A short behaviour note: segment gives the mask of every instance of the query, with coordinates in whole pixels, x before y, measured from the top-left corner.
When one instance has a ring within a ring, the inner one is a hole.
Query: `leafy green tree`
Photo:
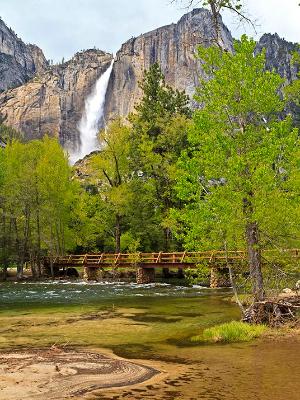
[[[6,221],[7,217],[5,210],[5,201],[3,189],[4,184],[5,170],[6,167],[5,162],[5,156],[4,149],[0,147],[0,219],[0,271],[3,270],[4,275],[4,279],[6,279],[6,273],[8,265],[8,238],[7,225]]]
[[[42,250],[47,252],[52,257],[64,254],[69,250],[74,248],[75,244],[71,223],[74,212],[78,206],[79,190],[77,183],[72,180],[72,176],[71,169],[68,163],[68,159],[57,140],[46,137],[42,140],[43,149],[36,168],[39,194],[39,198],[36,198],[34,210],[38,210],[38,203],[41,207],[40,220],[40,224],[43,228],[40,235]]]
[[[180,171],[177,184],[178,194],[186,206],[177,213],[178,234],[185,238],[187,248],[208,248],[236,250],[240,248],[246,248],[248,252],[248,263],[253,286],[253,293],[256,300],[262,300],[265,295],[262,268],[262,249],[274,247],[282,248],[299,244],[299,187],[300,181],[299,170],[299,139],[297,129],[293,129],[290,118],[280,121],[277,116],[285,106],[278,93],[283,81],[277,73],[265,70],[265,53],[254,55],[256,43],[244,36],[234,44],[234,54],[223,52],[216,46],[207,49],[199,48],[198,57],[203,60],[206,73],[212,77],[209,81],[201,80],[197,91],[196,100],[203,105],[201,110],[195,111],[192,128],[189,133],[189,149],[183,152],[179,163]]]
[[[132,200],[130,187],[131,173],[129,166],[129,128],[122,123],[121,119],[117,119],[110,123],[108,127],[101,131],[99,137],[101,145],[101,151],[92,157],[90,163],[92,168],[90,171],[98,189],[101,212],[98,214],[102,220],[102,226],[106,226],[105,230],[114,238],[115,244],[115,250],[118,254],[121,249],[121,240],[122,226],[125,217],[128,213],[129,207]],[[114,226],[113,231],[110,231],[110,226]]]
[[[51,257],[55,255],[62,254],[73,245],[72,236],[69,232],[69,225],[76,192],[74,184],[71,180],[71,170],[68,164],[67,158],[58,142],[54,139],[45,138],[41,141],[36,140],[25,144],[14,141],[2,151],[2,163],[5,167],[2,179],[1,196],[2,227],[5,239],[1,246],[5,254],[5,262],[15,262],[18,266],[18,277],[22,279],[24,261],[30,261],[34,277],[41,274],[41,256],[48,253]]]
[[[144,78],[140,85],[144,93],[140,103],[136,107],[136,112],[128,117],[132,125],[130,139],[130,161],[136,186],[142,187],[146,185],[148,194],[145,202],[140,196],[144,189],[135,192],[137,196],[135,203],[143,204],[143,210],[148,216],[147,220],[150,226],[156,224],[160,220],[158,224],[164,235],[164,249],[169,250],[171,233],[168,221],[168,213],[170,208],[174,206],[177,201],[173,188],[177,160],[182,150],[186,145],[188,121],[191,115],[188,96],[183,92],[173,89],[166,84],[164,77],[158,64],[151,65],[149,71],[145,71]],[[153,194],[152,202],[149,198],[149,193]],[[147,204],[151,207],[146,211]]]

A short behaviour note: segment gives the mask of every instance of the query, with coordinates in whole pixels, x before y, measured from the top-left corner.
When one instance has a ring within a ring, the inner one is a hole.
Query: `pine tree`
[[[166,84],[164,76],[157,62],[150,67],[149,71],[145,71],[144,78],[140,84],[143,94],[141,101],[136,107],[136,112],[129,117],[132,126],[130,140],[130,155],[131,167],[134,173],[136,187],[141,187],[134,193],[144,193],[142,187],[148,186],[148,192],[153,194],[153,201],[144,201],[139,196],[134,201],[142,203],[144,208],[148,203],[151,208],[147,213],[149,223],[153,225],[159,221],[158,225],[163,233],[164,241],[163,246],[165,250],[169,250],[171,233],[168,221],[169,209],[175,205],[177,200],[173,189],[175,168],[176,162],[182,150],[186,144],[188,122],[191,115],[188,96],[183,92],[175,90]]]

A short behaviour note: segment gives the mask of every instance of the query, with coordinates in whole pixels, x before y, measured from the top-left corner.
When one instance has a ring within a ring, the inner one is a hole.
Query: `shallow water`
[[[235,305],[227,301],[230,291],[162,284],[141,285],[120,283],[107,283],[87,284],[83,282],[62,282],[46,283],[12,283],[0,284],[0,348],[37,347],[49,346],[53,344],[67,346],[83,346],[96,349],[103,348],[112,349],[117,355],[129,358],[152,360],[159,363],[168,372],[168,377],[159,382],[142,385],[138,388],[118,390],[91,394],[90,399],[147,399],[220,399],[279,400],[288,398],[292,400],[299,398],[299,370],[300,340],[279,340],[275,342],[261,341],[246,344],[201,346],[190,343],[189,338],[209,326],[239,318],[239,311]]]

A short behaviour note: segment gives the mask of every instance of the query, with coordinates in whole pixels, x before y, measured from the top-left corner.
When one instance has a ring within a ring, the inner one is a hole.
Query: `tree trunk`
[[[51,254],[50,257],[50,269],[51,277],[53,280],[55,276],[54,271],[53,262],[53,258]]]
[[[244,317],[245,314],[245,310],[239,298],[237,288],[235,282],[234,277],[231,266],[229,262],[228,253],[227,242],[228,241],[224,240],[224,247],[226,259],[226,265],[228,269],[229,273],[230,284],[231,284],[236,302],[240,308],[241,311]]]
[[[52,226],[50,229],[50,257],[49,255],[50,261],[50,271],[52,279],[54,279],[54,275],[53,260],[53,239]]]
[[[35,254],[31,253],[30,256],[30,262],[31,272],[33,279],[36,279],[37,278],[36,263]]]
[[[259,246],[259,231],[257,222],[247,222],[246,229],[246,238],[248,251],[249,267],[253,285],[253,294],[256,301],[262,301],[265,296],[264,288],[262,271],[261,266],[261,252]]]
[[[37,277],[40,278],[41,276],[41,238],[40,219],[39,206],[39,202],[38,193],[37,195],[37,205],[36,220],[37,238],[37,248],[36,261],[37,271],[36,269]]]
[[[2,246],[3,255],[2,260],[0,260],[3,265],[2,272],[2,277],[3,281],[6,281],[7,279],[7,273],[8,263],[7,259],[8,249],[8,243],[7,236],[6,221],[5,212],[3,212],[2,223],[2,228],[3,234],[1,248]]]
[[[220,33],[221,29],[220,24],[220,11],[217,10],[216,5],[214,2],[210,1],[209,3],[212,15],[213,23],[215,31],[216,36],[215,39],[216,45],[222,48],[223,42],[221,38],[221,34]]]
[[[7,280],[7,271],[8,267],[6,263],[3,267],[2,272],[3,270],[2,275],[2,280],[5,281]]]
[[[167,227],[168,228],[164,228],[164,251],[167,252],[169,251],[170,245],[170,229]]]
[[[24,233],[23,246],[22,253],[21,253],[19,265],[17,267],[17,279],[23,279],[23,271],[28,249],[28,245],[30,232],[30,215],[29,208],[30,207],[26,206],[25,211],[25,220]]]
[[[116,215],[115,228],[115,249],[116,253],[120,253],[121,245],[120,238],[121,240],[121,217],[118,215]]]
[[[15,217],[13,218],[13,222],[15,233],[15,245],[17,257],[18,262],[17,269],[17,278],[19,278],[19,274],[22,278],[23,270],[23,265],[22,267],[20,266],[21,262],[21,249],[19,236],[18,229],[17,221]]]

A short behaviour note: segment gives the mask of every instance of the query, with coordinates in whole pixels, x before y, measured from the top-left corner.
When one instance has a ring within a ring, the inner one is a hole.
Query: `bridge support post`
[[[90,267],[85,266],[84,268],[83,279],[86,281],[97,281],[101,280],[101,272],[100,268]]]
[[[213,288],[225,287],[229,287],[231,286],[230,281],[228,268],[216,267],[212,267],[211,269],[210,282],[210,287]]]
[[[137,269],[136,276],[136,282],[139,284],[146,284],[150,283],[155,282],[155,269],[153,268],[144,268],[140,267]]]
[[[170,278],[171,276],[169,268],[162,268],[162,272],[163,278]]]
[[[182,279],[184,279],[185,275],[184,274],[183,268],[178,268],[177,274],[177,278]]]

